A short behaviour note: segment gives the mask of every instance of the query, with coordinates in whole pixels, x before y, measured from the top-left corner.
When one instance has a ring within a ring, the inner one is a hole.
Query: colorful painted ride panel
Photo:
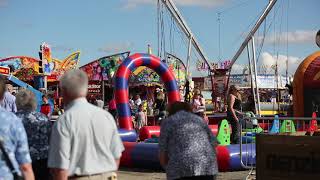
[[[21,80],[24,81],[32,81],[34,76],[42,75],[42,73],[39,73],[39,64],[40,60],[32,57],[22,56],[14,56],[6,58],[0,60],[0,66],[10,67],[11,73]],[[63,60],[60,60],[52,58],[52,62],[50,62],[55,64],[51,67],[54,67],[53,71],[50,76],[52,77],[47,79],[50,81],[57,81],[58,79],[65,71],[76,68],[76,67],[79,62],[80,52],[76,52],[74,53],[73,53]],[[52,57],[47,54],[47,58],[51,58]]]
[[[116,54],[110,56],[106,56],[98,59],[79,68],[82,70],[86,72],[88,76],[89,80],[101,80],[108,81],[112,79],[119,66],[122,62],[123,60],[129,56],[130,52],[126,52],[122,53]]]
[[[0,66],[2,66],[9,67],[11,71],[14,75],[16,73],[21,69],[31,69],[34,71],[38,72],[39,70],[39,66],[38,62],[41,61],[38,59],[26,56],[11,56],[13,57],[9,57],[2,59],[0,59]]]
[[[135,72],[130,76],[130,83],[137,85],[149,83],[160,83],[160,77],[156,72],[151,69],[144,66],[143,66],[141,71],[135,75],[134,76]]]
[[[177,81],[179,86],[184,86],[186,82],[187,76],[186,72],[186,67],[182,60],[175,56],[170,54],[167,54],[167,63],[170,70],[175,76],[175,78]]]
[[[80,52],[78,51],[73,53],[63,60],[54,59],[53,57],[52,61],[55,65],[54,64],[55,69],[53,71],[49,77],[48,75],[48,82],[58,81],[59,77],[64,74],[67,70],[75,69],[77,66],[80,60]]]
[[[42,71],[44,75],[51,75],[51,73],[55,70],[56,66],[55,68],[55,64],[56,63],[52,62],[51,51],[51,49],[48,44],[44,43],[40,46],[40,53],[39,53],[41,57],[42,63]]]

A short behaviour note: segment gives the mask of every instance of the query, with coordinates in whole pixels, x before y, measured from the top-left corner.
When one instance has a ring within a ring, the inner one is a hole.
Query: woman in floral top
[[[217,145],[217,141],[208,126],[202,119],[202,118],[192,113],[192,107],[187,102],[175,102],[169,106],[169,117],[162,122],[159,141],[160,156],[160,163],[165,168],[168,180],[179,179],[190,179],[213,180],[218,172],[218,169],[215,149]]]
[[[51,128],[51,124],[46,115],[35,111],[37,106],[36,99],[34,95],[31,91],[27,90],[20,90],[16,96],[16,101],[18,112],[15,114],[20,118],[21,118],[27,134],[30,153],[32,161],[32,164],[36,180],[37,179],[48,179],[49,172],[47,166],[47,162],[49,146],[49,140]]]

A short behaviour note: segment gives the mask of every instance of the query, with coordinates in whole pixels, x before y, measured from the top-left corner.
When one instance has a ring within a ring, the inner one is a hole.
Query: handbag
[[[6,151],[5,150],[4,145],[3,147],[3,143],[0,139],[0,148],[2,152],[4,161],[5,161],[13,176],[14,180],[24,180],[24,177],[20,176],[16,170],[15,169]]]

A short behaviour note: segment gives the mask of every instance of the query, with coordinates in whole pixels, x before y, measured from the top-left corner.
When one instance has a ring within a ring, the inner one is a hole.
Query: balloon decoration
[[[118,113],[119,117],[119,123],[120,127],[128,130],[132,130],[132,121],[131,112],[129,106],[129,101],[128,80],[130,75],[137,67],[144,66],[148,67],[154,70],[160,77],[165,86],[167,93],[169,103],[172,103],[176,101],[180,101],[180,96],[178,86],[173,74],[169,69],[168,66],[155,56],[148,54],[142,54],[138,53],[127,57],[119,67],[116,74],[115,87],[116,90],[115,95],[117,106]]]

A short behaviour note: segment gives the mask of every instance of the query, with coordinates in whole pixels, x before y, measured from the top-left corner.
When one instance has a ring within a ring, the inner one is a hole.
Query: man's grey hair
[[[62,89],[69,95],[77,97],[84,96],[88,95],[87,94],[88,86],[88,78],[87,74],[83,71],[78,69],[68,70],[60,79],[60,83],[59,84],[61,89]]]
[[[35,95],[30,91],[25,89],[24,90],[20,90],[16,95],[16,105],[18,110],[27,111],[35,111],[37,107],[37,103]]]
[[[10,84],[6,84],[6,91],[11,93],[13,89],[13,86]]]

